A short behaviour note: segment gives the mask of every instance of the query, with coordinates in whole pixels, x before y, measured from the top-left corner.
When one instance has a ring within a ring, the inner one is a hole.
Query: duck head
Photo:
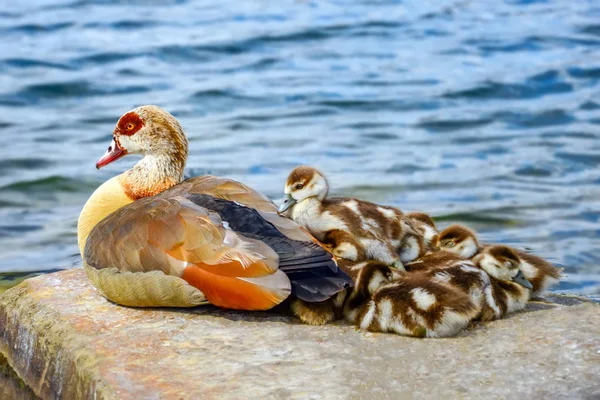
[[[473,231],[466,227],[461,225],[451,225],[440,233],[438,237],[437,247],[443,250],[449,251],[463,258],[472,258],[479,250],[480,246],[475,234]]]
[[[520,269],[521,261],[517,253],[509,247],[500,245],[488,246],[476,257],[475,262],[487,273],[491,276],[501,281],[516,283],[528,289],[532,289],[532,284],[529,282]]]
[[[182,128],[178,121],[167,111],[157,106],[151,105],[146,105],[134,109],[121,116],[113,132],[113,139],[107,151],[95,165],[99,169],[115,161],[128,154],[138,154],[157,157],[166,156],[182,158],[184,163],[187,156],[188,143]]]
[[[324,200],[328,194],[329,188],[327,180],[323,174],[313,167],[305,166],[299,166],[292,171],[287,179],[284,192],[286,196],[279,208],[280,213],[286,212],[296,204],[301,202],[309,198],[316,198],[320,201]]]
[[[96,168],[101,168],[129,154],[137,154],[145,156],[133,169],[126,172],[123,177],[122,184],[133,199],[154,195],[182,181],[185,164],[188,152],[188,143],[182,128],[178,121],[169,113],[160,107],[152,105],[146,105],[134,109],[121,116],[113,132],[113,139],[106,152],[96,163]]]

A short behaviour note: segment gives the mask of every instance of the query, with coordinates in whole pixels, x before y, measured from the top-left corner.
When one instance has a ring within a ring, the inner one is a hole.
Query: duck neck
[[[145,156],[131,169],[120,176],[120,181],[127,195],[133,200],[156,195],[173,186],[183,181],[183,173],[185,165],[185,157],[179,157],[175,155],[150,155]]]

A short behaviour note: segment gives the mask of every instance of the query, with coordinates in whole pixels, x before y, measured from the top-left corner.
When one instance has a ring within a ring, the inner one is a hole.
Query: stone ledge
[[[527,311],[487,324],[475,324],[455,339],[415,339],[386,334],[364,333],[342,323],[318,327],[303,325],[291,318],[271,313],[249,313],[219,310],[213,307],[199,307],[191,310],[126,308],[108,302],[90,285],[82,269],[73,269],[29,279],[0,296],[0,351],[23,381],[41,398],[100,399],[267,398],[465,398],[509,398],[513,397],[586,399],[600,397],[600,305],[577,297],[550,296],[555,303],[531,303]]]

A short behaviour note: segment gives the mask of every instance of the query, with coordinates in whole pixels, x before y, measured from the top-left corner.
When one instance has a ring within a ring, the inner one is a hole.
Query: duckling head
[[[428,214],[421,212],[416,211],[418,212],[411,212],[406,214],[407,217],[411,218],[420,222],[434,229],[437,229],[434,221]]]
[[[301,202],[309,198],[316,198],[320,201],[324,200],[328,194],[329,188],[327,180],[323,174],[315,168],[308,166],[299,166],[292,171],[287,179],[284,192],[286,196],[279,208],[279,212],[282,213],[288,210],[296,204]]]
[[[532,289],[532,284],[529,282],[520,269],[521,261],[517,253],[509,247],[500,245],[488,246],[477,256],[476,263],[487,273],[491,276],[501,281],[516,283],[528,289]]]
[[[360,293],[363,297],[368,298],[381,286],[392,282],[402,277],[403,276],[397,269],[383,263],[371,261],[362,267],[357,278],[355,291]]]
[[[440,233],[438,236],[438,242],[437,247],[443,250],[449,251],[458,255],[463,258],[472,258],[478,251],[480,246],[474,232],[468,228],[462,225],[451,225]]]

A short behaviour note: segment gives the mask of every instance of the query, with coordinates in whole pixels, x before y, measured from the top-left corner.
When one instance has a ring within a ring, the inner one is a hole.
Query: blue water
[[[600,296],[600,3],[593,1],[456,1],[410,2],[372,1],[139,1],[135,2],[103,1],[21,0],[0,5],[0,272],[21,272],[80,266],[76,244],[76,218],[91,191],[105,180],[131,166],[137,160],[127,158],[99,172],[93,166],[105,150],[119,115],[136,106],[154,102],[178,116],[191,140],[189,174],[213,173],[238,179],[276,199],[280,198],[287,173],[300,162],[318,166],[329,176],[336,194],[351,195],[412,210],[421,209],[436,216],[440,226],[459,221],[473,226],[487,242],[502,242],[528,248],[565,268],[567,276],[558,289]]]

